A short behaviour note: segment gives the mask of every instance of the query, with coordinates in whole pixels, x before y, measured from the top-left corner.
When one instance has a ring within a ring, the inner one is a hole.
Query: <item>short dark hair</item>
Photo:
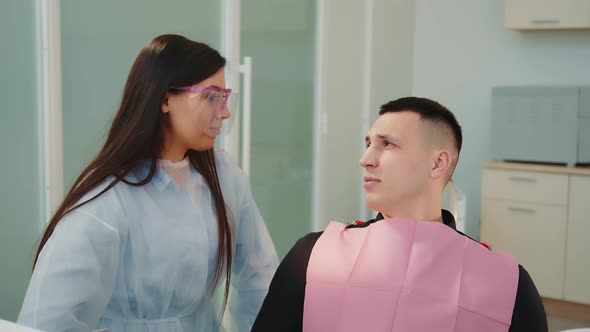
[[[462,131],[460,126],[452,112],[444,106],[437,102],[426,98],[414,97],[404,97],[389,102],[381,106],[379,114],[391,113],[407,111],[411,112],[418,113],[422,119],[445,125],[451,130],[457,152],[459,155],[462,145]]]

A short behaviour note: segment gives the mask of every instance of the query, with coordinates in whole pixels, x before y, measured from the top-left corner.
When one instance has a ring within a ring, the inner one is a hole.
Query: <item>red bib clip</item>
[[[483,242],[480,242],[480,244],[489,250],[491,250],[489,245]]]

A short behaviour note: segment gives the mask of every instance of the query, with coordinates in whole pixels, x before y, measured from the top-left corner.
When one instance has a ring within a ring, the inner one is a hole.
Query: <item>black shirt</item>
[[[323,232],[309,234],[298,240],[279,266],[272,281],[267,295],[251,331],[302,331],[304,302],[306,282],[307,268],[313,247]],[[541,298],[529,274],[523,267],[519,264],[519,277],[516,298],[509,332],[518,332],[522,331],[531,332],[540,331],[544,332],[548,331],[546,315]],[[450,212],[442,210],[443,223],[456,230],[454,218]],[[352,224],[346,227],[351,229],[366,227],[384,218],[380,213],[376,218],[360,224]],[[456,231],[464,236],[468,235]]]

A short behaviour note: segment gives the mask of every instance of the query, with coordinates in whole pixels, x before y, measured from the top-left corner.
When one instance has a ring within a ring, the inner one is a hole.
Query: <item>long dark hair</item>
[[[163,139],[162,127],[169,124],[168,115],[161,111],[165,94],[171,87],[190,86],[209,78],[225,66],[226,60],[215,50],[205,44],[193,41],[178,35],[162,35],[152,40],[141,50],[130,71],[123,93],[121,104],[111,126],[105,143],[96,157],[82,172],[51,219],[43,235],[35,257],[35,265],[43,248],[61,219],[70,212],[86,204],[105,193],[121,181],[134,186],[141,186],[150,182],[156,173],[158,158],[162,149]],[[217,173],[213,148],[205,151],[188,150],[187,154],[191,163],[204,177],[213,195],[217,214],[218,234],[218,252],[214,280],[215,289],[224,270],[226,275],[225,290],[225,303],[227,303],[230,281],[232,256],[232,233]],[[150,170],[146,178],[137,183],[129,181],[124,177],[146,159],[151,161]],[[109,179],[114,180],[95,196],[85,201],[80,201],[84,196]]]

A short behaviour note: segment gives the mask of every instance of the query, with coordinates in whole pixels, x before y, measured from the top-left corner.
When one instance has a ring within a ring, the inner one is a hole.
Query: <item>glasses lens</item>
[[[239,93],[232,91],[227,101],[226,106],[231,115],[229,118],[223,121],[222,134],[227,135],[231,132],[234,122],[238,118],[239,108]]]

